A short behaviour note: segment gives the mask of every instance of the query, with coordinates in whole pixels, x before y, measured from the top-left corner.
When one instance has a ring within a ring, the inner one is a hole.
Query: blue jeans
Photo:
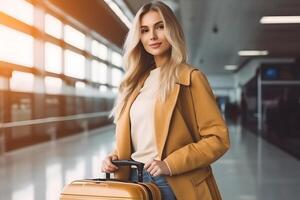
[[[162,198],[162,200],[176,200],[176,198],[173,192],[167,182],[164,176],[159,176],[155,177],[150,175],[150,173],[145,170],[143,170],[143,182],[148,183],[146,182],[151,182],[157,185],[161,192]],[[137,169],[133,168],[131,170],[131,175],[130,180],[135,182],[138,180],[137,175]]]

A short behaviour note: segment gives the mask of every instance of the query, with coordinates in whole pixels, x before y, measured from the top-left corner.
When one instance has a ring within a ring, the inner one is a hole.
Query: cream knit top
[[[140,90],[140,92],[133,103],[130,109],[131,132],[131,136],[133,148],[133,152],[134,152],[131,156],[132,159],[143,163],[146,163],[154,159],[158,159],[158,154],[156,146],[155,138],[154,121],[154,108],[158,90],[160,85],[160,79],[159,81],[160,71],[159,67],[150,71],[149,75],[145,81],[143,86]]]

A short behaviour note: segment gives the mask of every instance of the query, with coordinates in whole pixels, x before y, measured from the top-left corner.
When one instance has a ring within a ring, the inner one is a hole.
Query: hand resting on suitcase
[[[153,160],[149,161],[149,162],[145,164],[144,169],[149,172],[152,176],[169,175],[171,175],[171,172],[168,165],[165,161]]]
[[[116,171],[117,169],[118,171],[118,167],[111,162],[113,160],[118,160],[118,157],[115,155],[110,155],[108,156],[103,160],[102,165],[101,171],[107,173],[112,173]]]

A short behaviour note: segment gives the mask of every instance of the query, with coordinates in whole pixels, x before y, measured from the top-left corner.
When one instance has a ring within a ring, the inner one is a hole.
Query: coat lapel
[[[155,129],[156,143],[158,152],[158,156],[160,160],[162,159],[164,147],[166,142],[173,113],[174,109],[176,105],[180,90],[181,86],[182,85],[189,86],[190,84],[190,75],[192,70],[194,70],[195,69],[191,68],[184,64],[183,63],[179,69],[179,78],[175,85],[174,89],[171,91],[165,102],[156,101],[155,106],[154,120],[155,124]]]
[[[180,85],[176,83],[175,87],[168,97],[165,102],[157,101],[156,100],[154,116],[155,132],[156,143],[158,152],[158,156],[160,160],[162,159],[162,155],[164,147],[167,137],[169,131],[169,127],[173,111],[175,107],[180,89]]]

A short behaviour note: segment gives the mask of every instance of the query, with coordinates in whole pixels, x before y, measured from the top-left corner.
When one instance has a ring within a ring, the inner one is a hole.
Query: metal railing
[[[97,112],[93,113],[89,113],[72,115],[67,116],[51,117],[39,119],[27,120],[11,122],[4,123],[0,123],[0,155],[1,155],[6,151],[5,148],[5,133],[3,129],[7,128],[11,128],[23,126],[29,126],[33,125],[50,123],[67,121],[76,120],[83,120],[84,131],[86,131],[87,127],[87,122],[85,119],[100,117],[108,117],[108,116],[110,112]]]
[[[5,128],[10,128],[22,126],[33,125],[49,123],[67,121],[74,120],[78,120],[91,118],[108,116],[110,112],[98,112],[94,113],[90,113],[71,115],[67,116],[51,117],[39,119],[27,120],[11,122],[4,123],[0,123],[0,129]]]

